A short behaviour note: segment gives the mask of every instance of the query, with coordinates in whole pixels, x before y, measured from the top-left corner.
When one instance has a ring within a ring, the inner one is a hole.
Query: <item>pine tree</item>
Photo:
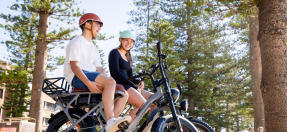
[[[265,125],[264,108],[260,89],[261,79],[261,61],[259,44],[259,40],[257,40],[259,24],[256,25],[256,20],[258,24],[258,14],[256,13],[257,7],[260,3],[261,1],[260,0],[244,1],[220,1],[218,0],[214,1],[206,1],[202,3],[208,5],[206,9],[204,10],[209,11],[220,15],[217,16],[221,19],[228,17],[235,20],[234,24],[238,27],[245,25],[249,18],[250,28],[250,51],[251,49],[250,58],[251,67],[252,81],[252,90],[254,110],[254,127],[257,132],[257,128],[266,126]],[[194,4],[190,3],[185,3],[191,6]]]
[[[127,24],[132,24],[134,28],[132,30],[136,31],[137,37],[137,39],[134,47],[135,47],[134,51],[138,52],[137,47],[143,47],[143,46],[147,47],[144,51],[140,51],[140,52],[144,52],[146,55],[147,56],[149,52],[148,50],[150,45],[151,44],[147,41],[149,38],[148,31],[150,27],[150,24],[153,22],[159,21],[159,17],[160,19],[162,16],[159,11],[160,7],[159,6],[159,1],[157,0],[149,0],[145,1],[139,0],[134,0],[134,4],[137,8],[136,10],[132,10],[129,12],[127,13],[132,17],[128,20]]]
[[[28,112],[27,106],[29,105],[29,100],[26,99],[30,96],[30,95],[28,83],[29,82],[28,78],[29,74],[26,70],[23,70],[19,71],[20,68],[18,67],[13,67],[14,70],[1,70],[3,71],[0,75],[0,82],[5,84],[0,84],[4,86],[5,86],[7,91],[8,91],[8,96],[5,97],[6,100],[1,108],[7,111],[5,114],[7,117],[24,117],[23,112]]]
[[[235,59],[240,55],[232,54],[232,52],[235,52],[235,47],[231,41],[226,40],[225,27],[219,24],[216,20],[217,16],[215,16],[209,12],[204,12],[205,6],[202,6],[200,2],[192,3],[193,6],[187,6],[182,2],[175,2],[171,3],[164,3],[164,11],[169,14],[171,23],[176,27],[178,41],[180,42],[183,53],[181,59],[187,63],[185,70],[188,73],[186,77],[187,78],[186,83],[187,92],[185,94],[189,99],[190,114],[194,116],[202,119],[216,127],[218,132],[221,127],[233,126],[225,120],[228,120],[228,116],[222,116],[228,114],[228,110],[224,107],[228,104],[234,103],[223,101],[229,98],[236,98],[241,96],[234,94],[228,95],[222,95],[226,93],[217,94],[220,91],[225,91],[227,87],[233,90],[238,89],[238,90],[247,89],[244,93],[250,92],[250,88],[248,88],[249,81],[245,81],[251,78],[247,74],[243,75],[244,79],[240,78],[238,74],[234,74],[236,78],[228,78],[226,74],[241,72],[245,70],[236,66],[241,62],[246,64],[247,58],[242,56],[242,60]],[[223,88],[224,82],[231,80],[240,82],[244,84],[242,87],[238,86],[235,89],[228,85]],[[242,55],[247,53],[242,53]]]
[[[148,57],[147,55],[143,53],[136,56],[137,61],[138,60],[142,60],[136,62],[136,66],[135,68],[137,72],[145,70],[147,72],[151,72],[151,68],[148,68],[152,65],[158,63],[157,50],[155,43],[157,42],[161,42],[162,44],[162,53],[166,53],[167,54],[166,63],[172,73],[168,73],[171,84],[172,87],[176,87],[176,83],[174,82],[178,81],[183,80],[183,77],[181,76],[183,67],[182,68],[183,64],[184,63],[177,59],[179,57],[178,48],[174,42],[175,40],[174,33],[174,29],[170,24],[168,21],[162,20],[158,21],[150,24],[149,32],[149,36],[148,43],[153,44],[148,47],[149,53]],[[149,90],[153,90],[151,80],[148,80],[145,87],[149,89]],[[154,73],[154,78],[157,79],[161,78],[161,75],[159,71],[158,71]],[[147,47],[142,47],[137,50],[146,50]]]
[[[32,87],[32,91],[29,116],[30,116],[36,119],[36,132],[41,131],[43,102],[41,88],[44,79],[46,75],[47,64],[48,54],[47,54],[49,50],[57,45],[62,43],[61,40],[69,40],[71,36],[70,37],[70,32],[75,31],[76,27],[70,28],[65,28],[61,27],[57,30],[49,31],[49,27],[51,24],[48,19],[51,18],[65,23],[68,25],[74,23],[74,17],[79,17],[82,13],[79,12],[79,8],[75,9],[74,10],[74,6],[78,4],[73,0],[58,1],[42,0],[25,0],[15,4],[10,8],[13,10],[34,13],[38,15],[39,17],[36,30],[38,30],[37,35],[35,51],[35,56],[33,78]],[[58,58],[63,60],[63,57]],[[52,44],[52,46],[47,46]]]
[[[238,66],[240,63],[247,64],[246,54],[249,52],[239,53],[235,53],[235,47],[231,41],[227,40],[224,33],[227,23],[222,27],[216,19],[219,15],[208,12],[204,12],[206,6],[200,6],[207,3],[199,2],[194,3],[194,6],[187,6],[188,2],[155,2],[154,3],[158,10],[151,12],[150,16],[154,19],[148,19],[158,21],[157,18],[164,18],[169,20],[174,29],[176,38],[174,42],[176,44],[175,49],[181,57],[177,58],[177,61],[186,63],[180,68],[181,73],[188,73],[184,76],[176,75],[184,78],[178,79],[182,82],[185,94],[185,98],[188,98],[190,114],[206,121],[219,129],[223,127],[233,126],[232,122],[233,118],[229,119],[228,115],[231,115],[230,109],[238,106],[236,98],[242,98],[246,100],[247,104],[251,105],[248,101],[248,96],[242,96],[235,94],[223,95],[218,95],[219,91],[224,91],[228,88],[235,93],[236,90],[245,89],[241,94],[250,92],[249,81],[250,77],[250,73],[242,74],[238,74],[238,71],[242,73],[245,69]],[[137,68],[146,69],[150,66],[150,62],[154,62],[154,59],[144,55],[145,52],[153,53],[154,47],[148,47],[144,45],[144,46],[137,48],[137,57],[136,61],[140,64]],[[224,87],[220,84],[232,80],[240,82],[245,85],[235,87],[235,86],[229,84]],[[143,43],[150,43],[154,41],[151,36],[146,37],[142,35],[139,36]],[[143,16],[133,16],[134,23],[146,23],[145,19],[139,19]],[[225,102],[229,98],[234,98],[233,102]],[[147,26],[138,24],[139,28],[144,28]],[[230,77],[226,74],[237,75],[237,77]],[[235,109],[238,111],[245,111],[242,109]],[[140,6],[146,7],[146,5],[137,4]],[[148,34],[153,30],[147,30]],[[239,56],[246,56],[244,57],[238,57]]]
[[[3,109],[7,110],[6,116],[19,117],[23,117],[23,112],[27,112],[27,106],[29,105],[29,101],[27,99],[30,94],[28,84],[29,81],[31,81],[31,76],[33,68],[34,61],[35,55],[35,51],[34,53],[36,43],[35,43],[37,32],[37,28],[36,24],[38,21],[38,15],[34,13],[25,11],[20,14],[15,16],[0,14],[0,18],[4,19],[8,22],[12,22],[13,24],[0,25],[3,28],[9,33],[12,40],[8,40],[2,43],[6,44],[8,51],[10,51],[13,56],[10,56],[10,64],[13,69],[1,69],[4,71],[1,75],[1,82],[5,83],[6,89],[8,92],[8,97],[4,97],[9,101],[4,102]],[[14,9],[15,7],[13,6],[9,9]]]

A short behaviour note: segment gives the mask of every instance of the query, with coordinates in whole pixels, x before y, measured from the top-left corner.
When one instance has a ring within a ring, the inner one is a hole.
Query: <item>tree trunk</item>
[[[192,71],[188,71],[188,86],[190,91],[194,91],[193,85],[192,87],[191,85],[193,80],[193,76]],[[193,97],[195,96],[191,95],[189,96],[188,97],[188,102],[189,110],[195,110],[194,101]],[[195,117],[195,115],[191,113],[188,114],[193,117],[194,119]],[[189,62],[188,64],[190,64]]]
[[[186,29],[187,35],[187,45],[190,45],[191,46],[193,41],[192,38],[193,35],[192,35],[191,22],[192,22],[190,17],[185,18],[186,20],[186,25],[187,25]],[[192,86],[192,82],[194,81],[194,77],[193,72],[192,70],[188,70],[188,86],[189,91],[193,91],[194,93],[194,86]],[[194,100],[193,95],[190,95],[188,98],[188,102],[189,110],[195,110]],[[185,8],[187,12],[186,15],[187,16],[191,16],[191,12],[192,8],[190,6],[186,6]],[[189,58],[187,63],[189,64],[187,65],[192,65],[192,59],[194,58]],[[195,115],[190,113],[188,114],[193,117],[194,119],[195,117]],[[190,2],[190,0],[187,0],[187,2]],[[189,49],[187,50],[191,50],[193,49]]]
[[[150,10],[150,1],[148,0],[147,3],[148,1],[148,5],[147,9],[148,7],[147,21],[147,32],[146,34],[147,36],[146,35],[147,39],[148,40],[149,35],[148,37],[149,29],[149,22],[150,14],[149,16]],[[147,48],[146,55],[146,56],[150,55],[148,54],[149,52],[148,47],[149,49],[149,44],[147,41],[146,47],[147,46],[146,50]]]
[[[192,86],[193,78],[194,80],[193,72],[189,70],[188,71],[188,78],[187,82],[188,82],[189,91],[194,91],[194,89],[195,91],[194,86]],[[193,100],[194,94],[193,96],[192,94],[188,96],[188,102],[189,110],[195,110],[194,99]],[[190,38],[188,37],[188,45],[191,45],[191,36]],[[192,62],[191,59],[188,59],[188,63],[190,66]],[[195,118],[195,115],[191,113],[188,114],[193,118]],[[187,35],[189,36],[191,35]]]
[[[265,127],[267,132],[281,132],[286,131],[287,125],[287,118],[286,114],[287,102],[287,95],[286,97],[287,89],[287,81],[286,77],[287,75],[286,71],[287,67],[287,51],[286,44],[287,40],[286,36],[287,20],[286,12],[287,4],[286,0],[263,0],[259,5],[259,38],[260,46],[262,61],[262,76],[261,89],[265,112]]]
[[[215,130],[215,132],[221,132],[221,131],[220,127],[216,127]]]
[[[239,119],[237,114],[236,117],[237,115],[236,120],[236,131],[239,132],[240,130]]]
[[[47,60],[48,44],[46,40],[47,34],[48,34],[49,24],[49,13],[47,12],[40,12],[39,15],[40,18],[39,23],[39,36],[37,40],[35,56],[35,60],[33,76],[32,89],[31,99],[30,108],[30,114],[29,112],[30,117],[35,118],[36,120],[36,125],[35,132],[40,132],[42,131],[43,105],[43,100],[42,91],[41,89],[43,81],[46,75]]]
[[[261,94],[260,88],[262,75],[261,55],[260,48],[258,38],[259,25],[258,18],[253,17],[249,17],[250,31],[250,39],[249,37],[250,45],[250,63],[252,82],[252,93],[253,97],[254,113],[254,127],[255,132],[259,131],[258,130],[257,128],[261,127],[265,128],[264,111],[264,107],[263,100]]]
[[[228,113],[225,113],[229,116],[230,116],[229,107],[229,102],[227,100],[226,107],[226,112]],[[226,132],[229,132],[229,124],[226,129]],[[229,123],[230,123],[230,121],[228,117],[226,122]]]

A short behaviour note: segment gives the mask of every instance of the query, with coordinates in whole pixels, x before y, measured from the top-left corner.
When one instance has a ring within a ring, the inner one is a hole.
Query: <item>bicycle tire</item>
[[[47,132],[60,132],[65,130],[65,128],[67,128],[72,124],[64,112],[61,113],[54,116],[56,116],[54,120],[50,123],[46,131]],[[90,130],[88,129],[82,129],[85,128],[90,127],[89,122],[87,118],[84,119],[72,129],[68,132],[77,132],[77,129],[81,129],[81,132],[90,132]],[[69,109],[69,113],[74,121],[75,121],[81,118],[85,113],[80,110],[75,109],[71,109],[70,111]],[[63,130],[60,129],[63,127]]]

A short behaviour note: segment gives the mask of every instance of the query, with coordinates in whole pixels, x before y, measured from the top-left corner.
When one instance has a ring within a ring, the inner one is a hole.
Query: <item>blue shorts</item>
[[[86,90],[89,90],[89,88],[75,75],[73,79],[72,80],[72,86],[78,88]],[[86,76],[90,81],[94,82],[96,78],[100,73],[101,75],[101,73],[93,71],[93,72],[82,70]]]

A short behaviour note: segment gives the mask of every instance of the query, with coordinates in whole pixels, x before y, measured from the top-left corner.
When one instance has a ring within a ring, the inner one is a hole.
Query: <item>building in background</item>
[[[43,92],[44,97],[43,97],[44,102],[43,111],[43,121],[42,130],[45,131],[47,129],[48,125],[48,121],[51,117],[50,118],[51,114],[56,114],[56,105],[54,100],[44,93]],[[5,99],[8,95],[8,93],[5,87],[1,86],[0,87],[0,106],[2,106],[6,100]],[[10,64],[6,61],[0,60],[0,70],[3,69],[11,70]],[[7,110],[1,109],[0,110],[0,118],[2,122],[7,116],[5,115],[6,111]],[[27,118],[28,116],[29,112],[25,112],[24,114]],[[29,83],[30,90],[32,89],[32,85],[30,84]]]
[[[0,106],[2,106],[4,104],[5,98],[6,97],[8,96],[8,92],[6,92],[6,88],[2,86],[0,86]],[[3,71],[3,69],[11,70],[10,64],[6,61],[0,60],[0,71]],[[0,109],[0,118],[1,120],[7,118],[5,114],[6,112],[6,110],[2,109]]]

